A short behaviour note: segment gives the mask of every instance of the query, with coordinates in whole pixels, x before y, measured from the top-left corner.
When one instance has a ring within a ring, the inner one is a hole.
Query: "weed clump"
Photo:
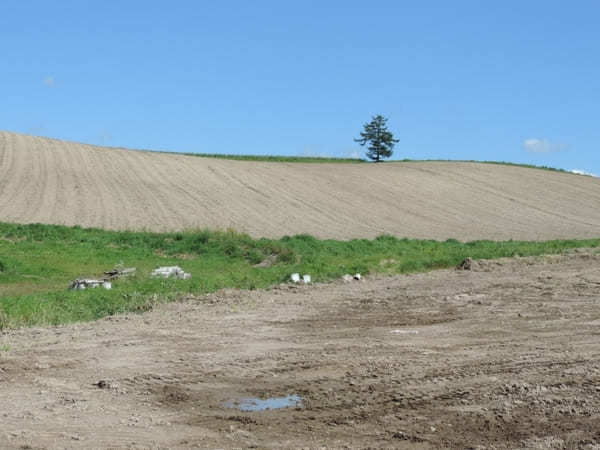
[[[8,328],[9,328],[10,321],[8,316],[5,312],[3,307],[0,303],[0,331],[2,331]]]

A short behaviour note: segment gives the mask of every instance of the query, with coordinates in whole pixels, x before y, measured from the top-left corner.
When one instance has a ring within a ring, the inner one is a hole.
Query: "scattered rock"
[[[112,283],[106,280],[86,279],[76,279],[70,284],[69,289],[78,290],[84,290],[89,288],[93,288],[102,287],[108,290],[112,288]]]
[[[119,387],[118,384],[115,383],[108,380],[100,380],[92,385],[96,386],[101,389],[115,389]]]
[[[112,270],[104,272],[108,279],[116,279],[122,277],[130,276],[135,275],[136,271],[136,267],[132,267],[130,268],[116,268]]]
[[[344,282],[360,281],[362,278],[361,274],[359,273],[357,273],[354,275],[345,274],[342,278]]]
[[[84,290],[90,288],[102,287],[107,290],[112,289],[112,284],[111,280],[115,280],[123,276],[128,276],[136,274],[136,268],[122,268],[118,266],[114,269],[103,273],[107,276],[101,279],[77,279],[72,282],[69,287],[70,289],[79,290]]]
[[[472,270],[473,265],[473,261],[471,257],[466,257],[456,268],[459,270]]]
[[[152,271],[152,276],[157,277],[157,276],[167,278],[187,279],[191,278],[191,274],[185,272],[178,266],[163,266],[165,267],[160,267]]]

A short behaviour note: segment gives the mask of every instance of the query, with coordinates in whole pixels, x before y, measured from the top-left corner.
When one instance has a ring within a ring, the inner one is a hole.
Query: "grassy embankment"
[[[502,161],[489,161],[485,160],[481,161],[475,160],[431,160],[420,160],[404,159],[397,162],[411,163],[434,162],[453,162],[472,163],[476,163],[508,166],[526,168],[543,170],[555,172],[569,173],[574,175],[578,175],[574,173],[561,168],[557,168],[549,166],[541,166],[530,164],[521,163],[517,163]]]
[[[160,153],[179,154],[189,156],[208,158],[233,160],[246,161],[271,162],[286,163],[366,163],[366,160],[357,158],[331,157],[307,156],[291,156],[269,155],[252,155],[230,154],[207,153],[169,152],[162,152]]]
[[[366,163],[372,162],[365,159],[359,158],[327,157],[295,156],[261,155],[245,155],[235,154],[203,153],[169,152],[146,150],[142,150],[144,151],[175,154],[207,158],[247,161],[290,163]],[[414,159],[401,159],[397,160],[384,160],[379,163],[411,163],[434,162],[460,162],[489,164],[510,166],[544,170],[567,173],[573,173],[564,169],[547,166],[541,166],[529,164],[500,161],[457,160],[431,159],[422,160]]]
[[[504,242],[482,241],[462,243],[455,240],[439,241],[399,239],[389,236],[382,236],[373,240],[355,240],[349,241],[319,240],[307,235],[301,235],[279,239],[255,239],[234,232],[204,231],[177,233],[122,232],[47,225],[21,225],[0,223],[0,328],[92,320],[108,315],[129,311],[142,311],[150,309],[154,303],[172,300],[187,294],[204,294],[226,287],[246,289],[266,288],[287,281],[291,273],[310,274],[315,282],[332,280],[346,273],[407,273],[454,266],[467,256],[478,259],[560,253],[573,247],[600,247],[600,239],[538,242]],[[98,277],[120,263],[137,268],[137,276],[113,282],[113,290],[98,289],[82,291],[67,291],[68,284],[75,278]],[[150,270],[163,265],[178,265],[192,274],[191,280],[168,280],[150,278]],[[276,261],[268,267],[253,267],[270,257]]]

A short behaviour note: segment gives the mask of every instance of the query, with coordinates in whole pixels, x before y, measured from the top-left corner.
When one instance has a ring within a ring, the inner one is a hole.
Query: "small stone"
[[[96,383],[94,383],[94,385],[101,389],[113,389],[118,387],[118,385],[108,380],[100,380]]]
[[[471,257],[468,257],[464,259],[457,267],[458,270],[472,270],[473,261]]]
[[[192,276],[185,272],[178,266],[163,266],[165,267],[160,267],[152,271],[152,277],[159,277],[168,278],[173,277],[179,279],[188,279]]]

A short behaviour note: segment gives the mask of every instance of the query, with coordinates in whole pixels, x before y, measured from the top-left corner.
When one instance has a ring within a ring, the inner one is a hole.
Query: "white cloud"
[[[581,175],[585,175],[594,177],[598,177],[597,175],[586,171],[577,169],[574,169],[570,171],[570,172]]]
[[[535,153],[546,153],[557,152],[565,149],[567,147],[565,145],[547,140],[547,139],[530,138],[523,141],[523,146],[528,152]]]
[[[49,76],[43,79],[43,84],[48,87],[54,87],[55,85],[55,79],[53,76]]]
[[[306,157],[312,157],[317,156],[317,153],[312,147],[308,146],[303,149],[301,156]]]
[[[360,159],[361,155],[360,151],[353,149],[342,149],[334,151],[324,151],[316,150],[314,147],[308,146],[304,148],[301,156],[308,157],[334,158],[345,158]]]
[[[356,150],[348,150],[344,152],[343,153],[343,157],[346,158],[356,159],[360,159],[361,155],[360,151]]]

